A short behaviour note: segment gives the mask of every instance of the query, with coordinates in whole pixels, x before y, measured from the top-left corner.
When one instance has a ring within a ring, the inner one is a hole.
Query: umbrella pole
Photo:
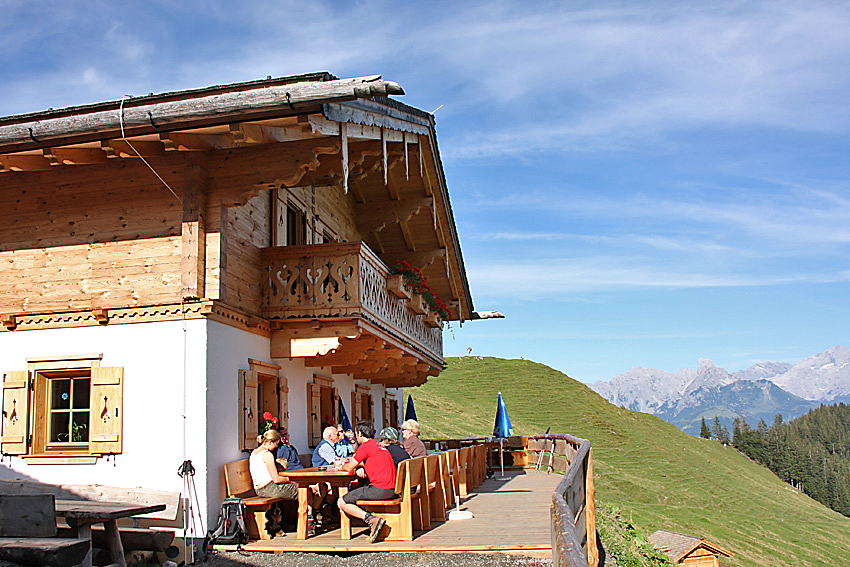
[[[504,472],[503,448],[503,446],[504,439],[499,437],[499,446],[500,464],[501,474],[500,479],[505,479]]]

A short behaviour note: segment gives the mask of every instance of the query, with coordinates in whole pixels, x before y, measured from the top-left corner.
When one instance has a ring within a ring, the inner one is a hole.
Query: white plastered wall
[[[185,353],[186,414],[186,439],[203,439],[206,417],[204,399],[206,368],[206,320],[191,320],[184,322],[176,321],[7,332],[0,334],[0,371],[27,370],[27,357],[102,354],[101,367],[123,367],[123,452],[109,459],[100,457],[95,464],[27,464],[20,456],[6,457],[0,467],[0,480],[21,480],[60,484],[95,484],[131,488],[135,487],[180,492],[184,483],[176,473],[184,458],[183,430],[184,424],[184,344]],[[205,461],[206,448],[203,443],[189,443],[185,457],[193,460],[198,469],[196,479],[199,500],[203,502],[206,498],[203,468],[196,465]]]
[[[176,472],[185,459],[191,459],[196,470],[194,481],[200,506],[199,512],[205,528],[215,521],[224,493],[223,464],[248,457],[239,448],[238,374],[240,369],[249,369],[249,358],[280,364],[289,386],[289,425],[292,443],[302,453],[312,452],[307,442],[307,406],[306,385],[316,374],[332,378],[348,414],[351,419],[351,396],[355,382],[349,375],[330,374],[330,368],[306,368],[300,360],[270,359],[270,339],[207,319],[169,322],[143,323],[0,333],[0,371],[26,370],[28,357],[102,354],[101,366],[119,366],[124,368],[123,411],[123,452],[111,459],[100,458],[95,464],[69,464],[29,465],[20,457],[6,457],[0,465],[0,480],[24,480],[58,484],[95,484],[131,488],[137,487],[182,492],[183,481]],[[383,386],[373,384],[370,388],[375,406],[376,430],[384,426],[380,400],[386,394]],[[402,390],[388,389],[391,396],[394,392],[401,408]]]

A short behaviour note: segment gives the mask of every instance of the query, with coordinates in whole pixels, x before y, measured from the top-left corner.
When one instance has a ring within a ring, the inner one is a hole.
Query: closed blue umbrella
[[[504,438],[513,435],[513,429],[500,391],[498,394],[498,404],[494,427],[493,436],[499,438]]]
[[[351,422],[348,417],[343,404],[341,398],[339,398],[339,409],[340,423],[345,431],[349,431],[352,430]]]
[[[405,412],[405,420],[413,420],[418,421],[417,419],[413,401],[411,396],[409,394],[408,397],[407,404]]]

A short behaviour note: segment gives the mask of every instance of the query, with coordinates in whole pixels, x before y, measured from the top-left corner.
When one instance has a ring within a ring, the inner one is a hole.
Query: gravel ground
[[[253,553],[246,556],[233,552],[214,554],[199,566],[204,567],[240,567],[245,565],[271,567],[469,567],[506,567],[510,566],[533,567],[552,567],[551,557],[537,558],[513,555],[476,553],[442,553],[434,552],[400,553],[376,552],[350,554],[346,556],[308,553],[286,553],[277,555],[265,553]]]

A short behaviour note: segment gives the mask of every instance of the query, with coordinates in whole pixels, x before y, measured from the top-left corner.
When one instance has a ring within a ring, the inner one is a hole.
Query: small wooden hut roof
[[[727,557],[733,557],[733,553],[706,540],[698,537],[666,530],[660,529],[648,537],[653,546],[667,554],[671,561],[678,562],[699,547],[703,547],[718,555],[723,555]]]

